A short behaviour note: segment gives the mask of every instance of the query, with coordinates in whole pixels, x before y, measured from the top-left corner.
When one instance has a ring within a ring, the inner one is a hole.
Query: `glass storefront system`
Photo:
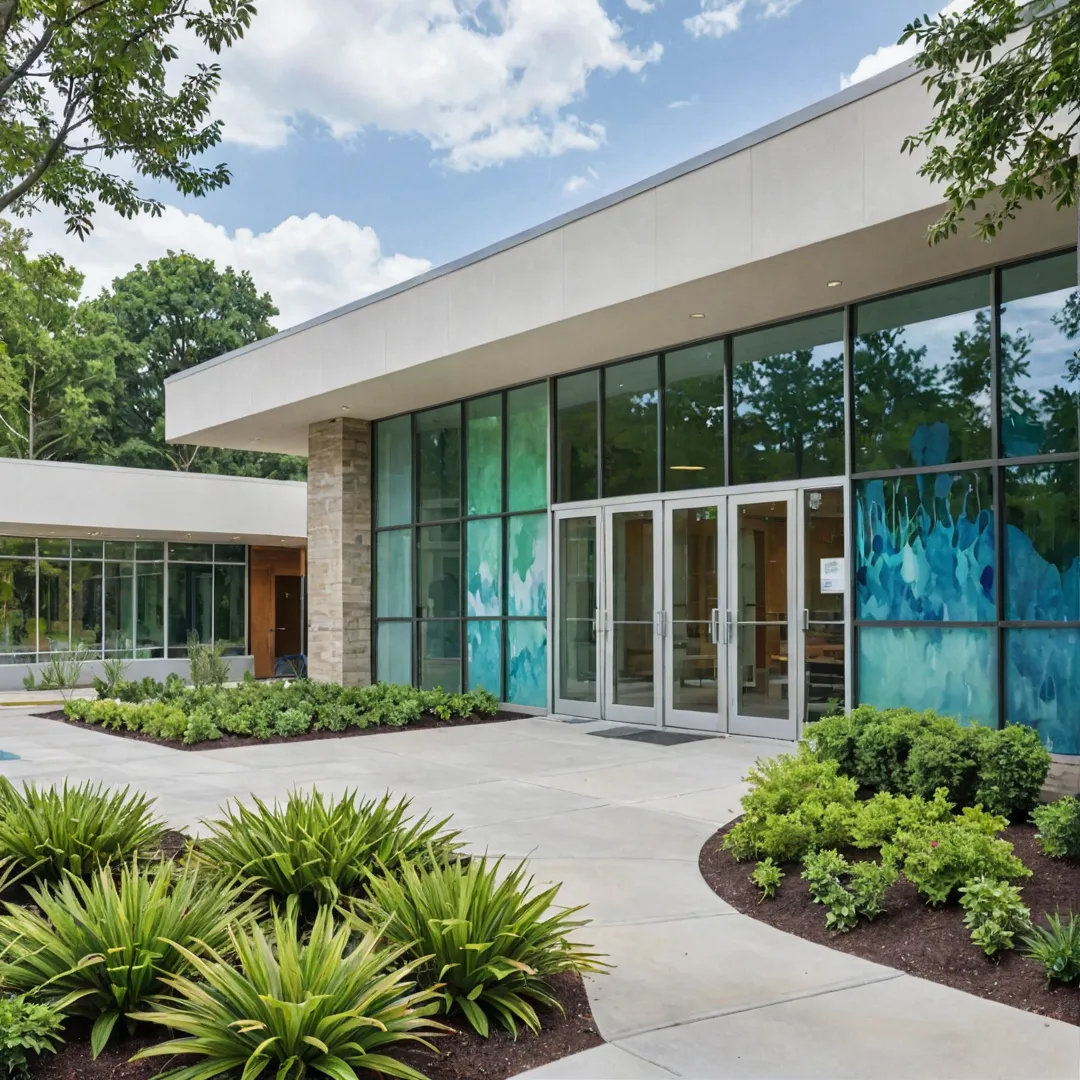
[[[27,664],[47,661],[51,654],[85,649],[90,658],[119,657],[137,659],[186,656],[188,634],[194,630],[203,642],[220,641],[227,656],[247,653],[247,551],[246,546],[135,541],[0,537],[0,664]]]
[[[528,703],[603,701],[601,673],[611,649],[605,595],[605,522],[588,505],[626,506],[631,499],[682,500],[687,512],[671,519],[659,548],[702,559],[693,603],[679,601],[681,581],[656,586],[655,611],[619,621],[615,697],[638,694],[649,678],[667,678],[674,712],[691,716],[726,678],[719,652],[727,641],[748,655],[726,672],[738,709],[779,707],[798,663],[806,717],[849,692],[848,701],[933,708],[977,724],[1032,724],[1055,753],[1080,754],[1080,348],[1075,252],[1070,250],[818,314],[558,376],[541,384],[381,422],[377,427],[379,677],[408,672],[422,684],[519,686],[510,674],[520,635],[542,635],[543,607],[515,607],[515,595],[537,588],[537,554],[554,535],[562,578],[554,585],[555,686],[532,685]],[[772,565],[768,548],[737,550],[780,526],[722,521],[714,528],[701,507],[724,517],[720,495],[750,491],[767,511],[770,491],[790,493],[789,538],[796,548],[786,611],[755,616],[736,578],[711,584],[724,565],[702,554],[721,542],[730,559]],[[648,667],[644,637],[671,632],[671,673]],[[532,442],[513,432],[517,394],[537,400]],[[562,515],[550,534],[541,489],[547,482],[545,439],[550,440],[552,502]],[[515,503],[512,469],[535,482],[533,497]],[[790,656],[797,618],[800,654]]]

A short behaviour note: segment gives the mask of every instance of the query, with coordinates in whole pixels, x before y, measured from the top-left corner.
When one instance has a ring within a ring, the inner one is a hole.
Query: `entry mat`
[[[709,739],[713,736],[677,732],[659,729],[645,729],[629,726],[622,726],[607,729],[587,732],[587,734],[599,737],[621,739],[657,745],[668,746]]]

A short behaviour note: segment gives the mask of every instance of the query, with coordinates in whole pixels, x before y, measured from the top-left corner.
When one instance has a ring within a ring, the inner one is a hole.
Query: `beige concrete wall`
[[[1043,796],[1048,801],[1067,795],[1080,796],[1080,757],[1067,757],[1060,755],[1052,755],[1050,772],[1043,790]]]
[[[308,668],[311,679],[351,685],[369,685],[372,679],[371,604],[372,563],[371,424],[362,420],[339,418],[312,424],[309,431],[308,528]]]

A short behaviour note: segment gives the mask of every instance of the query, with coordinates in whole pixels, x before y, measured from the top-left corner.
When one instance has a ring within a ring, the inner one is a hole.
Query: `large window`
[[[379,423],[376,432],[375,626],[376,676],[379,680],[453,690],[482,687],[515,704],[543,706],[547,703],[548,427],[548,385],[539,383]],[[415,476],[416,501],[403,508],[398,495],[397,476]],[[405,430],[411,431],[415,456],[405,461],[397,451]],[[578,392],[573,408],[588,408],[588,395]],[[595,437],[591,468],[595,492]],[[388,457],[382,452],[387,445],[396,448]],[[393,513],[380,504],[389,498]]]
[[[46,661],[51,654],[82,650],[90,657],[157,658],[186,656],[189,631],[198,633],[201,641],[222,643],[227,655],[244,655],[247,650],[247,554],[245,546],[134,541],[0,538],[0,664],[25,664]]]

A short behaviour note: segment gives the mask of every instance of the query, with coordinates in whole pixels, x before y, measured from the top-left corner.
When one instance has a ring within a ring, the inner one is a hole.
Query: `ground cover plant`
[[[31,1061],[38,1055],[55,1052],[62,1026],[62,1018],[59,1012],[48,1005],[31,1002],[20,996],[0,996],[0,1078],[7,1080],[29,1080]]]
[[[1031,729],[965,727],[936,713],[862,708],[812,724],[797,751],[756,762],[748,774],[742,815],[702,849],[702,871],[717,891],[739,909],[785,929],[944,982],[1080,1022],[1080,998],[1068,986],[1080,983],[1080,919],[1059,915],[1080,893],[1080,865],[1075,855],[1080,834],[1080,801],[1070,797],[1040,808],[1036,804],[1050,761]],[[1050,983],[1048,992],[1039,984],[1041,972]],[[934,940],[943,955],[932,956]]]
[[[209,678],[189,687],[172,675],[164,684],[148,678],[138,682],[99,680],[98,700],[76,699],[65,703],[63,714],[67,719],[115,731],[135,733],[191,746],[227,738],[266,740],[379,728],[402,728],[430,717],[444,723],[497,716],[498,702],[494,695],[481,689],[463,693],[450,693],[440,689],[419,690],[409,686],[383,683],[364,687],[349,687],[306,680],[258,682],[250,678],[235,686],[223,686]]]

